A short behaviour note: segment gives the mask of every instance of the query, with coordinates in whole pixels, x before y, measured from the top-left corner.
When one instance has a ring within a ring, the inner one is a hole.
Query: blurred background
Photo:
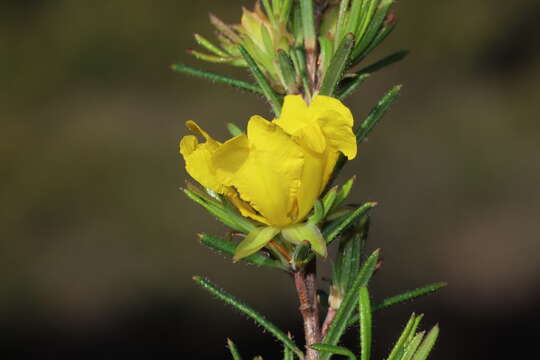
[[[18,0],[0,2],[0,76],[4,88],[0,100],[1,215],[0,220],[0,352],[10,358],[71,359],[145,358],[226,359],[225,337],[233,338],[248,359],[260,353],[267,359],[279,359],[280,345],[249,321],[196,287],[190,277],[203,274],[266,314],[280,326],[301,337],[301,326],[294,289],[287,275],[237,264],[198,245],[195,233],[204,231],[222,236],[226,230],[176,189],[187,179],[176,147],[187,119],[193,119],[221,139],[226,139],[225,122],[243,123],[254,113],[270,116],[267,104],[252,95],[171,72],[168,65],[179,62],[248,79],[243,70],[197,62],[183,51],[194,46],[192,32],[213,36],[207,17],[209,10],[231,23],[239,22],[241,5],[252,7],[253,1],[182,0],[50,1]],[[540,208],[540,85],[540,1],[466,0],[442,1],[401,1],[396,8],[400,23],[396,31],[368,62],[400,49],[412,50],[406,61],[374,75],[347,103],[360,120],[392,84],[405,84],[401,97],[342,176],[358,175],[353,199],[377,201],[369,247],[384,249],[385,265],[373,284],[376,300],[434,281],[446,280],[451,285],[438,294],[379,313],[375,316],[376,356],[384,357],[411,312],[426,313],[425,326],[441,323],[442,333],[432,359],[508,359],[516,348],[533,348],[540,318],[540,246],[538,231]]]

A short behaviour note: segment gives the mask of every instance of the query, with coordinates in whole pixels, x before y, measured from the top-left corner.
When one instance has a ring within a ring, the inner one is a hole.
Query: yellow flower
[[[235,258],[247,256],[262,248],[280,232],[286,240],[296,243],[309,240],[314,250],[322,255],[326,255],[326,247],[318,229],[314,224],[300,224],[310,212],[327,184],[341,152],[349,159],[356,157],[357,145],[352,129],[353,117],[349,109],[336,99],[324,96],[316,96],[309,106],[298,95],[289,95],[285,97],[281,116],[271,122],[259,116],[253,116],[248,122],[247,133],[221,143],[213,139],[191,120],[186,124],[190,130],[207,140],[201,144],[194,135],[186,136],[180,141],[180,152],[184,157],[188,173],[203,186],[228,197],[243,215],[266,225],[249,234],[239,246]]]

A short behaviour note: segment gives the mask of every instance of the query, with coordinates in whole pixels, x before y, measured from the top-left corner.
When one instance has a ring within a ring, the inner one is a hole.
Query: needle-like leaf
[[[356,72],[357,75],[361,75],[375,72],[387,67],[404,59],[409,54],[409,50],[401,50],[387,56],[380,60],[374,63],[367,66]]]
[[[429,355],[438,337],[439,333],[439,326],[437,325],[432,328],[425,338],[422,343],[417,350],[412,360],[426,360]]]
[[[341,82],[343,83],[342,88],[337,98],[342,101],[344,100],[354,92],[360,85],[364,83],[367,78],[369,78],[370,74],[369,73],[365,73],[355,77],[351,79],[348,82],[346,81]]]
[[[358,301],[358,292],[361,287],[367,285],[373,274],[379,258],[379,250],[377,250],[368,257],[355,279],[351,288],[347,293],[343,300],[329,329],[327,334],[323,340],[323,343],[329,345],[337,345],[341,338],[347,328],[347,323],[355,309]],[[321,354],[321,360],[328,360],[330,356],[329,354]]]
[[[278,94],[275,92],[255,61],[244,47],[240,45],[239,50],[241,54],[246,62],[252,74],[261,88],[263,93],[270,103],[272,107],[273,111],[276,116],[279,116],[281,109],[281,100]]]
[[[342,218],[337,219],[332,222],[323,229],[323,235],[327,243],[331,243],[335,238],[351,225],[352,225],[354,221],[366,213],[377,205],[377,203],[370,202],[363,205],[359,207],[354,211],[346,216]]]
[[[366,286],[360,287],[359,296],[359,310],[360,318],[359,316],[360,336],[361,356],[361,360],[369,360],[371,353],[371,345],[372,323],[372,314],[368,290]]]
[[[332,97],[339,82],[342,78],[344,72],[347,68],[350,61],[350,57],[354,43],[354,37],[352,33],[348,33],[340,46],[336,51],[324,76],[321,88],[319,92],[322,95],[331,96]]]
[[[175,64],[170,67],[173,71],[182,73],[196,77],[202,78],[216,83],[221,83],[244,90],[246,90],[258,94],[264,95],[261,88],[253,84],[244,81],[231,78],[214,73],[198,69],[182,64]]]
[[[405,350],[406,341],[408,339],[416,319],[416,315],[412,314],[404,329],[401,334],[387,359],[388,360],[400,360]]]
[[[262,315],[248,306],[244,303],[237,299],[232,295],[219,288],[208,280],[198,276],[194,276],[193,280],[203,288],[218,298],[252,319],[285,345],[288,347],[302,360],[304,359],[304,354],[293,342],[286,334],[269,321]]]
[[[322,353],[326,353],[331,354],[346,356],[351,360],[355,360],[357,359],[353,352],[346,348],[339,346],[330,345],[326,344],[314,344],[310,347]]]
[[[425,331],[417,334],[412,338],[411,342],[407,345],[404,353],[400,360],[411,360],[415,354],[417,350],[425,335]],[[414,332],[410,334],[414,334]]]
[[[418,297],[427,295],[447,286],[447,283],[442,282],[432,284],[419,288],[388,298],[384,299],[381,303],[376,304],[373,308],[373,311],[375,311],[392,306],[396,304],[400,303],[414,299]]]
[[[237,244],[218,237],[213,236],[206,234],[199,234],[200,242],[204,245],[212,249],[232,257],[234,254],[237,247]],[[254,264],[254,265],[268,267],[278,269],[287,270],[285,266],[284,266],[279,262],[259,253],[257,253],[241,259],[243,261]]]
[[[357,141],[359,145],[374,128],[395,101],[399,95],[401,90],[401,84],[392,88],[379,102],[376,107],[373,108],[366,119],[360,125],[356,132]]]
[[[230,352],[233,358],[233,360],[242,360],[242,358],[236,346],[232,340],[231,339],[227,339],[227,344]]]

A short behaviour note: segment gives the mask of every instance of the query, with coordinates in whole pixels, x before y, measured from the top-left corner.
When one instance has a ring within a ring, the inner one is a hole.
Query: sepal
[[[278,228],[267,226],[269,227],[258,227],[249,232],[247,236],[240,242],[235,251],[233,259],[235,262],[239,260],[255,253],[267,245],[280,231]]]
[[[297,224],[282,229],[282,235],[285,240],[294,244],[299,244],[305,241],[309,242],[313,251],[321,256],[326,257],[327,253],[326,243],[324,238],[319,228],[315,224],[308,222],[305,223]]]
[[[203,207],[221,222],[232,229],[244,233],[250,233],[256,226],[249,220],[241,216],[233,207],[228,205],[228,201],[221,196],[217,199],[209,194],[208,192],[203,192],[199,189],[195,188],[191,185],[188,185],[189,188],[182,190],[189,198]]]

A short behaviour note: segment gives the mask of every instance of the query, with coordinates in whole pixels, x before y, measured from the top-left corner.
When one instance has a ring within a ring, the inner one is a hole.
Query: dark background
[[[268,270],[236,264],[201,247],[196,240],[197,231],[224,234],[225,229],[176,189],[187,179],[176,147],[187,119],[196,120],[220,139],[226,138],[225,122],[243,123],[255,112],[268,116],[268,106],[254,96],[170,72],[169,65],[177,61],[246,78],[242,70],[199,63],[183,51],[195,45],[190,35],[195,31],[211,37],[207,14],[210,10],[229,22],[239,21],[241,5],[251,6],[252,1],[182,0],[52,1],[20,0],[0,2],[0,124],[0,206],[0,352],[12,358],[67,359],[151,358],[226,359],[225,337],[234,338],[247,359],[261,353],[267,359],[278,359],[279,345],[259,328],[202,291],[191,280],[192,274],[203,274],[265,313],[281,327],[302,335],[293,287],[287,276]],[[403,95],[348,168],[345,175],[358,174],[353,199],[378,201],[369,247],[383,247],[385,264],[374,283],[373,294],[376,299],[434,281],[447,280],[451,285],[437,295],[375,315],[376,358],[383,358],[411,312],[426,313],[425,327],[441,322],[442,334],[432,359],[510,359],[514,350],[535,347],[540,310],[539,271],[540,158],[539,154],[540,4],[537,0],[464,0],[442,1],[419,0],[398,2],[399,28],[375,54],[376,58],[403,48],[412,50],[408,60],[373,76],[347,103],[360,120],[391,85],[404,84]]]

